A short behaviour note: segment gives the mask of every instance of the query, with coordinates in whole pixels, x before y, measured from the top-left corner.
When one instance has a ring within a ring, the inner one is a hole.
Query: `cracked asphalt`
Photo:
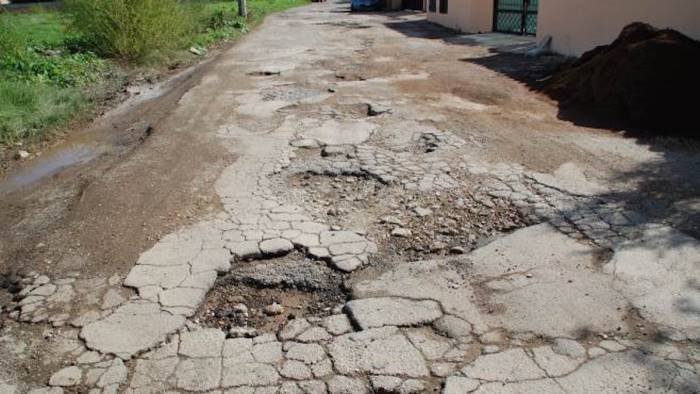
[[[254,393],[405,393],[528,392],[537,393],[700,392],[700,272],[698,151],[674,140],[639,140],[584,127],[559,115],[556,104],[528,89],[491,58],[502,56],[508,48],[481,46],[424,22],[420,13],[350,14],[346,3],[318,3],[269,17],[260,28],[212,61],[206,74],[180,98],[172,116],[173,133],[195,130],[236,159],[207,169],[216,173],[213,189],[220,207],[166,235],[132,262],[126,275],[105,265],[99,275],[83,275],[78,268],[61,273],[27,272],[18,282],[15,296],[2,310],[0,393],[162,393],[169,392]],[[337,305],[305,308],[296,305],[303,294],[332,288]],[[235,306],[232,298],[211,295],[240,283],[248,287]],[[251,305],[264,293],[275,301],[264,308]],[[226,320],[210,311],[230,308]]]

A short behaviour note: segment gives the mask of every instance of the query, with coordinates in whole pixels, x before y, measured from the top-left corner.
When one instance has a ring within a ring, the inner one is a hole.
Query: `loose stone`
[[[281,305],[276,302],[272,304],[265,307],[264,310],[265,314],[269,315],[270,316],[279,315],[283,313],[284,313],[285,308]]]
[[[52,375],[49,381],[49,385],[54,386],[67,387],[74,386],[80,383],[82,377],[82,373],[81,369],[76,366],[70,366],[59,371]]]
[[[256,329],[251,327],[231,327],[228,332],[228,336],[231,338],[251,338],[255,337],[259,334]]]
[[[412,234],[411,230],[404,228],[398,227],[394,229],[393,229],[391,233],[392,236],[399,237],[410,237]]]

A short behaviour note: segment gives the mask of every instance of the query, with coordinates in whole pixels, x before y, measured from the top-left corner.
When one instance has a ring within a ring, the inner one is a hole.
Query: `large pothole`
[[[261,93],[263,97],[263,101],[274,101],[278,100],[290,102],[290,103],[321,97],[324,93],[317,90],[308,88],[296,83],[273,86],[262,90]]]
[[[429,193],[407,191],[401,185],[386,185],[369,176],[332,176],[304,173],[290,176],[288,194],[293,198],[302,200],[315,215],[331,225],[363,233],[379,245],[379,259],[396,257],[412,260],[465,253],[483,244],[497,235],[525,227],[527,223],[517,208],[508,201],[474,192],[468,180],[459,183],[463,186],[451,190]]]
[[[289,320],[302,317],[324,317],[337,312],[347,299],[347,295],[343,290],[343,279],[340,273],[327,266],[325,262],[310,260],[297,251],[277,259],[241,263],[228,274],[218,279],[216,284],[210,292],[206,301],[195,316],[195,320],[205,326],[219,328],[228,331],[233,331],[232,335],[253,335],[253,333],[275,333]]]

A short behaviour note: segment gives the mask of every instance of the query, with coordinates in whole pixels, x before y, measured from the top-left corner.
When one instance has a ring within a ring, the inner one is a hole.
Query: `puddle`
[[[167,92],[166,86],[192,74],[195,68],[190,67],[174,78],[154,84],[146,84],[134,85],[127,87],[129,97],[110,110],[95,121],[96,126],[81,132],[71,135],[69,139],[43,152],[41,156],[34,158],[0,180],[0,194],[8,194],[30,186],[40,180],[47,177],[52,176],[71,166],[84,164],[123,143],[117,139],[134,130],[138,132],[143,128],[144,138],[148,136],[150,132],[149,122],[143,121],[136,123],[125,134],[117,135],[109,124],[112,119],[119,119],[140,105],[162,96]]]
[[[56,148],[29,162],[23,167],[0,182],[0,194],[10,193],[26,187],[46,177],[51,176],[70,166],[78,164],[83,164],[95,158],[101,150],[93,144],[79,143],[61,144]]]

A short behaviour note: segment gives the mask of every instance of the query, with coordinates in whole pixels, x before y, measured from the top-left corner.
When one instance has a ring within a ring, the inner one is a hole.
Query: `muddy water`
[[[4,179],[0,180],[0,195],[14,192],[30,186],[43,179],[57,174],[70,166],[88,163],[90,161],[113,148],[113,142],[102,133],[96,132],[87,132],[59,144],[26,163],[23,167],[7,175]]]
[[[119,136],[115,134],[110,122],[142,104],[156,99],[166,92],[165,82],[153,85],[145,85],[131,86],[127,88],[129,98],[111,110],[96,122],[94,126],[82,132],[71,135],[68,140],[60,143],[28,162],[22,167],[6,175],[0,182],[0,195],[14,192],[32,186],[42,179],[55,175],[72,166],[86,164],[101,155],[113,151],[117,148],[124,145],[124,141],[119,141]],[[181,73],[175,80],[191,74],[192,67]],[[136,122],[142,127],[149,122]]]

